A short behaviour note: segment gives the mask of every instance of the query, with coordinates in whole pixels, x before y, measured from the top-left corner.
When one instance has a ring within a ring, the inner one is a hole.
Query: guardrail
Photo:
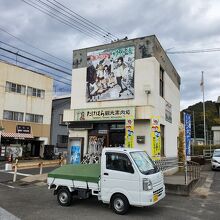
[[[201,172],[200,164],[197,163],[192,161],[188,161],[184,163],[183,162],[179,162],[178,165],[179,169],[184,171],[185,183],[186,185],[190,182],[194,180],[196,180],[200,178],[200,170]]]
[[[43,168],[44,167],[48,167],[60,165],[61,166],[67,163],[66,162],[66,161],[62,156],[61,159],[57,160],[45,161],[40,161],[24,162],[20,162],[18,161],[20,160],[16,159],[15,163],[12,163],[12,168],[14,171],[13,182],[16,182],[17,175],[17,171],[20,170],[25,169],[38,168],[40,169],[39,174],[42,174]]]
[[[177,167],[178,167],[178,159],[175,157],[171,157],[169,158],[161,158],[160,160],[156,160],[154,161],[157,166],[161,171],[165,171],[172,168]]]

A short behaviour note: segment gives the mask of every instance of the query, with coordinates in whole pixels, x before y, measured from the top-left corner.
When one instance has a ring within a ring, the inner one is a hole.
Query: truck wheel
[[[57,194],[57,199],[58,203],[62,206],[67,206],[71,205],[72,200],[72,196],[68,188],[63,188],[59,189],[59,190]]]
[[[111,200],[111,207],[116,214],[120,214],[121,215],[125,214],[128,210],[129,208],[129,204],[128,200],[124,195],[120,194],[117,194],[113,196]]]

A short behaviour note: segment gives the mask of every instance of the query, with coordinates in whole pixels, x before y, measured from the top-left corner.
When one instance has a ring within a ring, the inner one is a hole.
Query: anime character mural
[[[124,47],[122,48],[100,50],[92,52],[87,53],[87,76],[86,81],[87,94],[86,94],[88,102],[92,102],[110,100],[126,99],[130,99],[134,98],[134,60],[135,47]]]

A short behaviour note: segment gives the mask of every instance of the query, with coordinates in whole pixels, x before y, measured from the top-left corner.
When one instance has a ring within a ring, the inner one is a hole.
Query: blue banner
[[[190,156],[191,154],[190,145],[191,147],[191,115],[189,113],[185,113],[184,111],[184,121],[185,137],[185,144],[186,156]]]

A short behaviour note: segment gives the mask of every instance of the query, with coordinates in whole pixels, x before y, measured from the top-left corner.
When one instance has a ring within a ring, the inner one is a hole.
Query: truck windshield
[[[146,174],[144,175],[154,174],[152,173],[157,173],[159,170],[155,164],[152,160],[148,155],[146,152],[142,151],[138,151],[136,152],[131,152],[130,154],[141,173]]]

